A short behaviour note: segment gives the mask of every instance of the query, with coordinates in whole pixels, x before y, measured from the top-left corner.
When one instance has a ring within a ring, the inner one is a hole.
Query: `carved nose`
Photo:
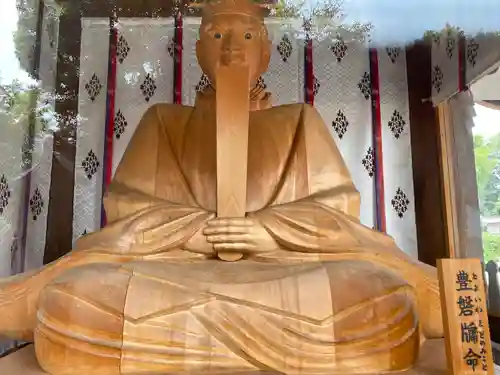
[[[241,63],[244,59],[244,52],[240,43],[230,34],[226,36],[223,43],[222,50],[221,62],[225,65],[229,65],[235,63]]]
[[[230,33],[225,36],[223,43],[223,51],[226,52],[239,52],[242,50],[241,45],[236,39],[232,33]]]

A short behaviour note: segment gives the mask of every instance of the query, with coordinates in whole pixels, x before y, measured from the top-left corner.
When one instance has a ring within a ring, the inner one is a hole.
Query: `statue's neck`
[[[272,107],[271,97],[271,93],[265,91],[265,87],[261,85],[257,85],[252,89],[250,91],[250,110],[252,111],[266,109]],[[203,91],[197,93],[196,102],[195,107],[203,102],[215,102],[216,99],[215,90],[211,85],[206,87]]]

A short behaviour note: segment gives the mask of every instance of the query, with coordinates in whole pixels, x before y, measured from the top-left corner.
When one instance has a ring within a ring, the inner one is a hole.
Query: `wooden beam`
[[[483,101],[479,101],[475,103],[482,106],[483,106],[490,109],[496,110],[500,110],[500,100],[485,100]],[[499,95],[500,97],[500,92]]]
[[[46,243],[44,255],[44,263],[46,264],[57,259],[71,250],[72,246],[73,216],[73,200],[76,146],[76,132],[78,108],[79,76],[81,36],[81,24],[80,7],[76,5],[66,7],[60,18],[60,28],[58,50],[56,85],[56,101],[55,110],[58,116],[59,128],[54,135],[54,140],[51,177],[50,202],[48,210]]]
[[[457,257],[459,251],[460,241],[457,206],[457,192],[455,184],[457,180],[456,171],[457,173],[457,164],[454,141],[453,124],[452,116],[449,101],[445,101],[437,107],[438,112],[441,152],[441,156],[444,196],[445,212],[447,225],[448,247],[449,258]]]
[[[446,218],[444,204],[443,176],[441,161],[440,139],[437,112],[430,100],[432,95],[431,76],[431,45],[424,41],[420,41],[407,48],[407,72],[409,96],[411,141],[417,234],[419,260],[431,265],[436,265],[436,259],[449,257]]]

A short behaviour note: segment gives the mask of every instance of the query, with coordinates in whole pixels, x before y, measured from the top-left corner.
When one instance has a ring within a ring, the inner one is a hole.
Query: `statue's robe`
[[[63,360],[47,354],[59,348],[70,365],[81,370],[89,363],[124,373],[144,372],[168,373],[234,371],[262,369],[303,374],[362,373],[406,369],[414,363],[421,337],[442,337],[439,294],[435,270],[413,261],[397,248],[392,239],[363,226],[359,222],[360,199],[341,156],[320,116],[312,106],[297,104],[250,112],[247,213],[262,223],[279,244],[281,250],[254,255],[236,263],[226,263],[184,250],[185,243],[216,214],[216,129],[213,96],[199,97],[196,107],[162,104],[151,107],[143,117],[123,158],[105,198],[108,226],[99,232],[82,237],[73,256],[85,253],[99,255],[103,264],[77,268],[59,277],[43,291],[40,299],[36,335],[37,351],[44,367],[49,370]]]

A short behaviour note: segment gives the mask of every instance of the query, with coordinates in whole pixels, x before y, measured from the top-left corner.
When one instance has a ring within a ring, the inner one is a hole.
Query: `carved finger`
[[[213,245],[216,252],[225,251],[242,251],[244,252],[252,250],[253,247],[250,244],[242,242],[237,242],[235,243],[218,243]]]
[[[230,243],[243,242],[248,243],[250,239],[250,236],[246,234],[231,234],[229,235],[223,234],[221,235],[213,235],[207,236],[207,241],[211,243],[226,243],[224,242]]]
[[[207,236],[211,235],[228,234],[245,234],[249,233],[251,228],[249,227],[243,226],[245,227],[237,226],[225,226],[217,227],[213,226],[215,227],[208,227],[203,230],[203,234]]]
[[[210,220],[207,223],[208,226],[213,227],[217,226],[218,227],[225,226],[227,227],[232,226],[236,226],[249,227],[254,225],[254,221],[252,219],[248,218],[218,218]]]

